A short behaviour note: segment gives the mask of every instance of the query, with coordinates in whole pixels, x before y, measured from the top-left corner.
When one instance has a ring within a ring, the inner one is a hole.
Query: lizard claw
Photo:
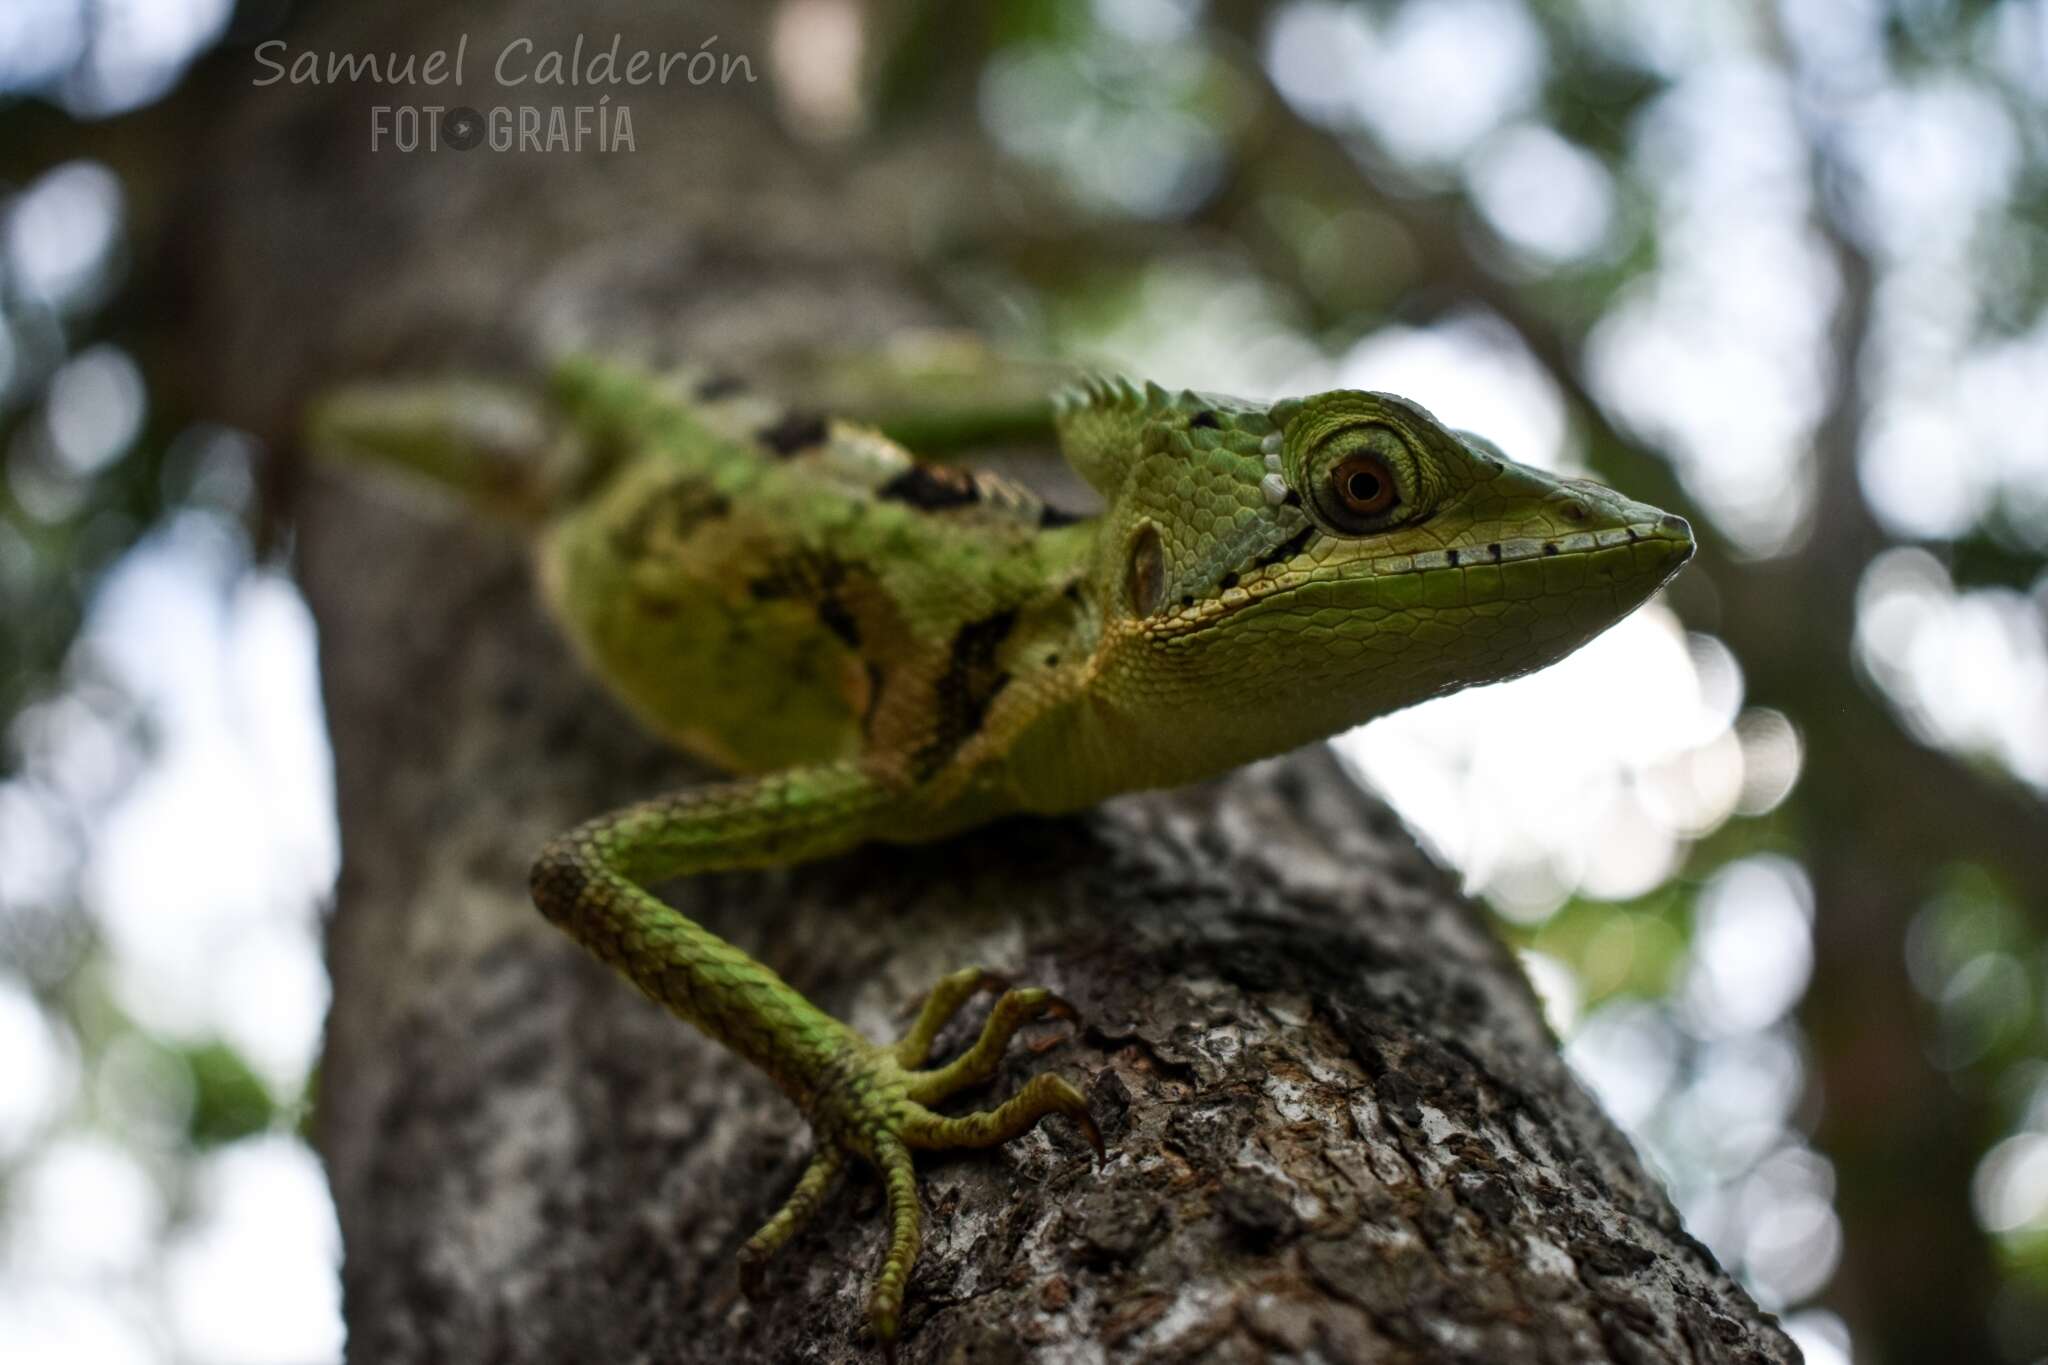
[[[825,1080],[806,1105],[821,1145],[784,1207],[743,1246],[737,1258],[742,1292],[754,1299],[763,1287],[765,1262],[816,1210],[852,1156],[873,1165],[882,1176],[890,1235],[888,1250],[873,1282],[869,1303],[870,1322],[885,1359],[893,1361],[905,1290],[921,1244],[921,1212],[911,1155],[913,1150],[994,1147],[1022,1135],[1047,1116],[1057,1114],[1074,1123],[1095,1153],[1098,1167],[1106,1156],[1102,1137],[1082,1095],[1065,1079],[1046,1072],[1033,1077],[1014,1097],[990,1110],[956,1116],[941,1115],[926,1106],[992,1075],[1016,1030],[1035,1018],[1051,1016],[1079,1024],[1078,1013],[1069,1002],[1043,988],[1004,989],[976,1043],[951,1062],[933,1069],[914,1069],[903,1060],[911,1052],[921,1060],[938,1028],[972,995],[1004,982],[994,974],[972,968],[946,977],[933,991],[910,1034],[897,1046],[879,1047],[849,1036],[849,1051],[823,1070]]]
[[[1106,1162],[1106,1149],[1099,1127],[1089,1112],[1084,1108],[1080,1111],[1067,1115],[1080,1130],[1093,1149],[1098,1171]]]

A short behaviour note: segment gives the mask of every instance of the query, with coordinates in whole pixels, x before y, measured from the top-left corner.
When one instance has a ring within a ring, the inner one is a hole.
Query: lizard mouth
[[[1681,517],[1642,509],[1652,514],[1626,522],[1544,538],[1520,537],[1462,543],[1425,551],[1353,558],[1246,583],[1238,600],[1207,603],[1208,610],[1164,622],[1168,638],[1200,637],[1226,621],[1277,612],[1358,612],[1372,619],[1395,614],[1429,615],[1497,602],[1536,602],[1595,597],[1587,605],[1616,620],[1654,593],[1688,561],[1696,549],[1689,524]]]
[[[1388,555],[1350,562],[1353,573],[1369,566],[1373,576],[1431,573],[1435,571],[1514,563],[1534,559],[1576,557],[1629,545],[1648,547],[1646,568],[1663,568],[1667,575],[1688,561],[1695,548],[1689,525],[1682,517],[1664,513],[1660,518],[1542,539],[1526,537],[1459,545],[1417,553]]]

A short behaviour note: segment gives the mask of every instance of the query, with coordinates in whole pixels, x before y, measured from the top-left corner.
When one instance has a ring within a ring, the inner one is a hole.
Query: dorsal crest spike
[[[1164,410],[1170,403],[1169,395],[1163,388],[1154,382],[1148,380],[1144,386],[1145,404],[1148,411],[1155,412]]]

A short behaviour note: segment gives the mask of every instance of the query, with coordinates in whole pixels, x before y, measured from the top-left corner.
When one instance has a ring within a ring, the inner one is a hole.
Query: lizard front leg
[[[955,973],[938,983],[908,1035],[897,1044],[874,1044],[812,1004],[769,968],[651,894],[650,883],[701,872],[782,864],[829,855],[862,842],[907,801],[902,788],[863,764],[841,763],[712,786],[631,806],[584,824],[548,844],[531,872],[532,893],[541,912],[657,1001],[763,1070],[802,1108],[814,1131],[819,1151],[788,1202],[742,1251],[743,1283],[754,1284],[760,1264],[816,1210],[850,1156],[871,1164],[884,1179],[891,1230],[888,1252],[870,1291],[870,1318],[877,1338],[892,1354],[904,1290],[920,1244],[920,1208],[910,1156],[912,1149],[992,1146],[1022,1134],[1050,1113],[1075,1121],[1101,1155],[1101,1140],[1078,1091],[1056,1075],[1039,1075],[1011,1100],[988,1112],[947,1118],[926,1106],[992,1074],[1013,1032],[1028,1020],[1048,1013],[1074,1017],[1063,1001],[1040,989],[1008,991],[998,1002],[978,1043],[949,1065],[921,1070],[935,1033],[970,996],[1000,980],[979,967]]]

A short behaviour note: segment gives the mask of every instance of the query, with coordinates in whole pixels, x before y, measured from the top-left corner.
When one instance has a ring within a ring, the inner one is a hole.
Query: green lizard
[[[776,407],[727,381],[664,376],[587,360],[565,364],[543,405],[499,390],[371,386],[338,394],[315,414],[315,442],[423,471],[536,525],[544,596],[588,662],[654,730],[739,776],[598,817],[550,842],[534,865],[530,887],[541,912],[650,996],[760,1068],[803,1110],[818,1149],[787,1202],[740,1252],[747,1280],[816,1208],[851,1158],[883,1178],[892,1235],[869,1297],[873,1332],[890,1349],[921,1236],[913,1150],[998,1145],[1057,1113],[1102,1147],[1082,1095],[1049,1073],[990,1111],[945,1117],[932,1106],[993,1074],[1013,1034],[1030,1019],[1073,1012],[1046,989],[1005,989],[975,1044],[949,1063],[928,1064],[935,1035],[972,995],[1005,983],[978,965],[941,979],[900,1041],[871,1042],[814,1006],[773,972],[649,893],[668,877],[826,857],[867,840],[929,841],[1009,812],[1070,812],[1120,792],[1202,779],[1430,697],[1532,671],[1565,655],[1630,613],[1685,563],[1693,548],[1686,522],[1598,486],[1529,469],[1398,396],[1345,390],[1267,404],[1097,380],[1057,395],[1052,409],[1062,451],[1105,503],[1094,518],[1066,517],[1006,480],[918,461],[875,430]]]

